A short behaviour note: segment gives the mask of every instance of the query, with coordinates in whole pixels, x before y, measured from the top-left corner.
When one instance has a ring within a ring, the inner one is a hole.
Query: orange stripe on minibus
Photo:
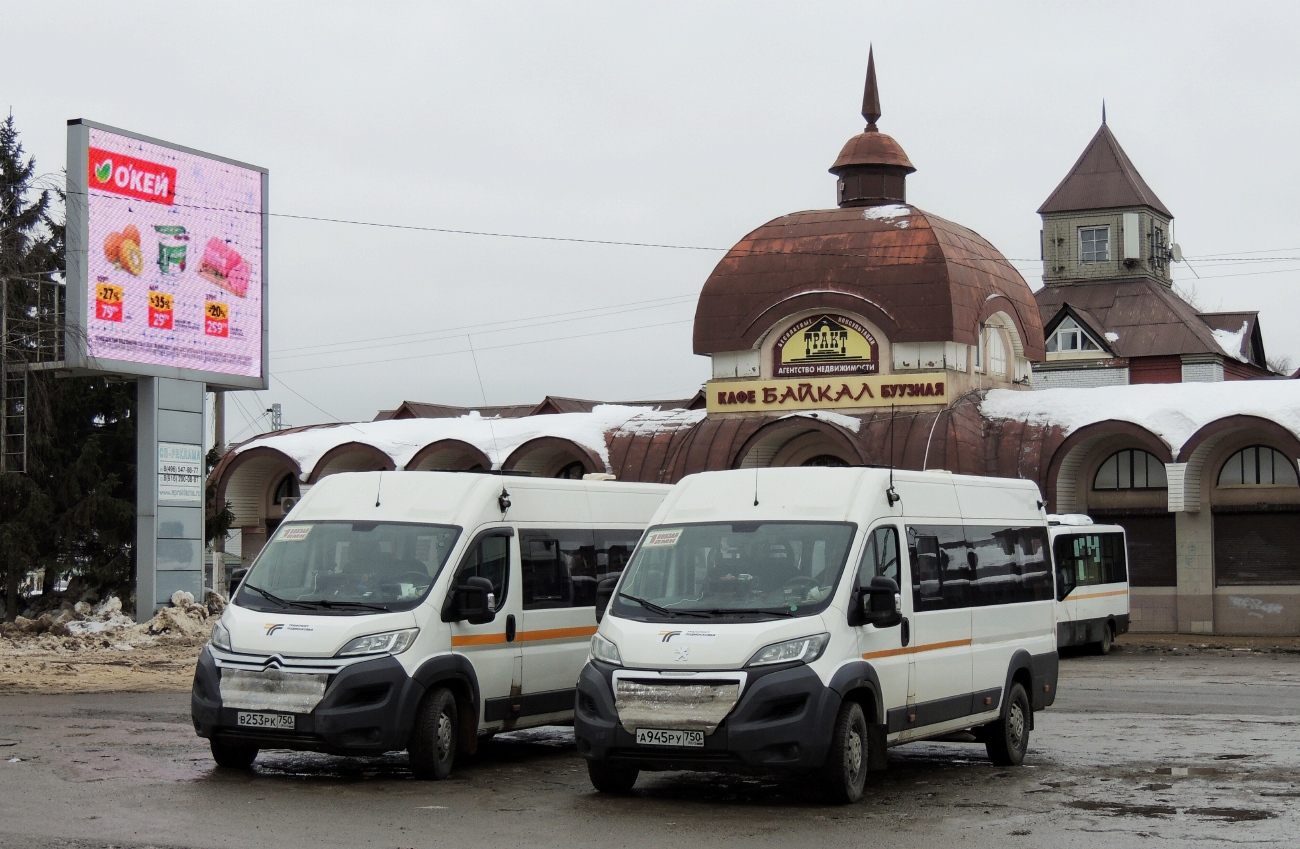
[[[453,636],[452,641],[452,647],[472,646],[494,644],[503,644],[507,642],[505,632],[493,634],[476,634],[457,636]]]
[[[597,626],[588,626],[537,630],[520,632],[517,637],[518,640],[526,642],[559,639],[588,637],[596,633]]]
[[[1079,595],[1073,595],[1067,596],[1067,599],[1072,598],[1075,600],[1128,595],[1128,590],[1121,590],[1117,591],[1112,591]]]
[[[865,653],[861,655],[863,659],[871,659],[918,653],[949,648],[968,646],[972,644],[972,639],[964,639],[935,643],[922,646],[910,647]]]
[[[596,626],[577,627],[535,630],[518,632],[514,641],[521,642],[528,642],[563,639],[586,638],[598,631]],[[493,634],[476,634],[456,636],[452,637],[452,646],[456,647],[501,644],[508,642],[503,632]]]

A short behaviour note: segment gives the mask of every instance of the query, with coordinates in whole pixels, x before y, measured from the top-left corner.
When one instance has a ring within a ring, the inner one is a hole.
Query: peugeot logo
[[[685,662],[689,660],[690,645],[680,645],[676,647],[676,655],[675,660],[679,662]]]

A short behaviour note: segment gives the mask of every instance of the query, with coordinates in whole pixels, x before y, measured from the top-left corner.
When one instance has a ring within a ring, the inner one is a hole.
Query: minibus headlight
[[[372,654],[397,654],[403,652],[411,646],[419,632],[419,628],[413,628],[362,636],[352,639],[340,649],[336,656],[350,656]]]
[[[621,657],[617,646],[611,641],[597,633],[593,636],[591,646],[591,654],[593,658],[610,664],[621,666]]]
[[[218,649],[229,652],[234,650],[232,650],[230,635],[228,630],[219,619],[214,625],[211,632],[210,639],[211,645]]]
[[[759,650],[748,662],[745,666],[758,666],[794,662],[810,663],[820,657],[829,641],[830,635],[825,632],[769,645]]]

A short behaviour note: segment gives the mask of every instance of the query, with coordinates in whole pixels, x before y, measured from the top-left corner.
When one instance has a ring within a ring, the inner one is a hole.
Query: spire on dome
[[[862,114],[868,123],[867,131],[876,131],[876,124],[881,115],[881,111],[875,70],[874,65],[873,47],[869,47],[869,53],[868,66],[863,101]]]
[[[1106,108],[1105,101],[1103,98],[1102,109],[1102,123],[1104,126],[1107,122],[1106,115]]]

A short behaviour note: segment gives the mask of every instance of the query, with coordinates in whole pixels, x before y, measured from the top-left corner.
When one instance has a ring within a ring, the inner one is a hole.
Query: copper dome
[[[1029,360],[1045,359],[1041,317],[1029,285],[994,246],[971,230],[905,204],[798,212],[777,218],[747,235],[719,262],[705,284],[697,305],[693,337],[694,353],[704,355],[752,348],[778,323],[802,309],[838,309],[863,315],[895,342],[956,342],[975,346],[980,322],[999,310],[1012,318]]]

